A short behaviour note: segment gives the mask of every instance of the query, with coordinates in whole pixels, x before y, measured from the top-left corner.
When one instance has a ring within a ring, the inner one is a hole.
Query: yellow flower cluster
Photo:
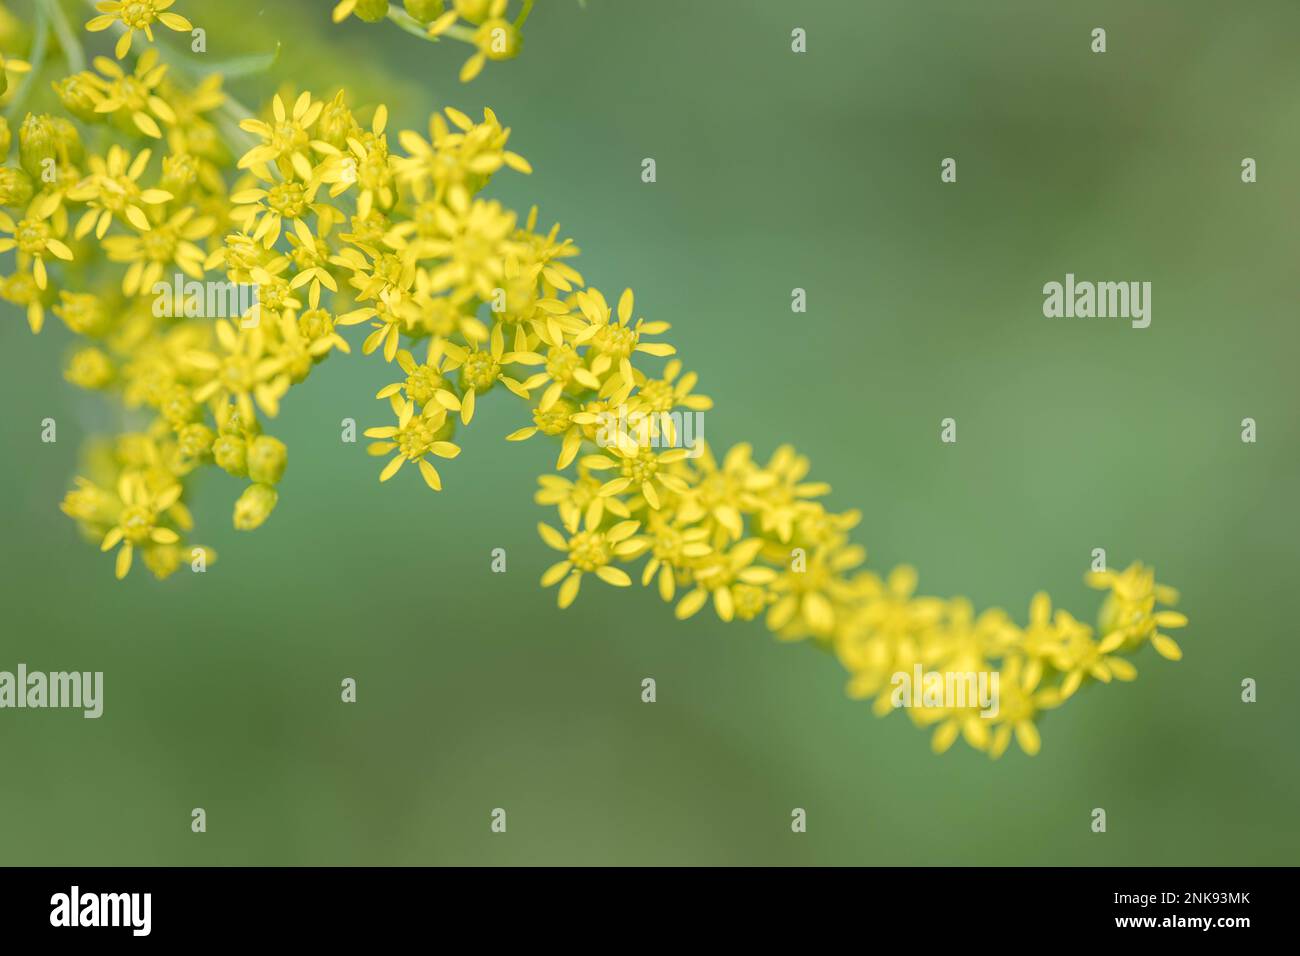
[[[338,23],[353,15],[366,22],[377,22],[387,19],[408,32],[435,41],[445,38],[458,40],[474,47],[474,52],[460,69],[461,82],[469,82],[479,74],[488,60],[499,61],[511,59],[518,55],[523,42],[522,29],[532,9],[534,0],[521,0],[519,11],[513,20],[507,19],[509,0],[405,0],[401,8],[387,0],[342,0],[334,7],[333,20]]]
[[[535,499],[557,515],[539,534],[562,557],[541,576],[564,608],[575,600],[586,575],[626,588],[636,576],[686,619],[710,605],[720,621],[761,619],[782,640],[808,642],[835,654],[848,673],[848,691],[884,714],[897,707],[895,675],[995,671],[1001,676],[999,708],[989,717],[976,702],[926,701],[908,711],[942,752],[959,737],[996,758],[1014,737],[1030,755],[1039,749],[1038,717],[1090,682],[1134,679],[1130,656],[1148,642],[1167,659],[1182,653],[1165,631],[1187,623],[1170,605],[1178,596],[1142,565],[1090,574],[1088,583],[1107,592],[1096,631],[1037,594],[1022,627],[1000,609],[976,613],[967,601],[916,596],[914,571],[897,567],[884,579],[862,568],[866,551],[849,538],[859,512],[831,512],[820,502],[830,487],[809,479],[810,462],[786,445],[761,464],[743,443],[718,456],[702,441],[682,442],[679,423],[712,407],[663,337],[670,324],[638,318],[631,289],[611,303],[569,264],[579,250],[554,227],[540,231],[536,207],[523,219],[482,193],[497,171],[531,172],[491,110],[478,122],[450,107],[430,118],[427,130],[390,133],[383,104],[358,117],[345,94],[276,96],[265,114],[238,124],[248,141],[233,150],[206,115],[226,104],[219,82],[176,84],[151,48],[128,76],[108,60],[55,84],[69,116],[27,116],[18,132],[18,163],[0,177],[0,251],[14,252],[15,269],[0,280],[0,295],[25,308],[33,332],[39,332],[48,309],[88,343],[72,356],[65,375],[81,387],[113,392],[142,424],[102,447],[62,505],[128,574],[136,553],[159,578],[212,553],[183,540],[194,524],[184,501],[194,472],[210,466],[249,482],[233,508],[236,529],[258,528],[275,508],[288,450],[263,430],[290,389],[336,352],[351,351],[340,329],[366,326],[360,349],[392,366],[395,380],[376,394],[392,417],[365,431],[385,482],[410,462],[428,487],[440,491],[444,478],[433,461],[457,457],[456,431],[471,426],[480,395],[506,391],[525,401],[529,416],[507,440],[548,436],[558,444],[556,474],[543,476]],[[255,288],[254,303],[216,318],[204,293]],[[614,416],[654,423],[653,435],[609,426]],[[87,150],[83,125],[103,146]],[[6,161],[12,137],[0,126]]]

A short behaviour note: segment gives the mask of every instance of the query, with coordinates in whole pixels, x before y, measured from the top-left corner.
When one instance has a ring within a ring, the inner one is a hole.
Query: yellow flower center
[[[659,469],[660,464],[656,455],[652,449],[642,447],[634,457],[624,458],[622,462],[622,475],[631,478],[634,484],[638,485],[655,477]]]
[[[431,421],[421,416],[415,416],[399,432],[396,439],[400,452],[412,461],[418,460],[427,453],[435,440],[436,429]]]
[[[301,184],[293,182],[278,184],[270,189],[266,200],[267,206],[284,218],[300,218],[307,207],[305,191]]]
[[[292,153],[306,147],[309,141],[309,137],[305,129],[297,123],[291,120],[273,125],[270,145],[279,151],[281,155]]]
[[[552,436],[563,434],[570,427],[570,417],[574,411],[573,405],[566,401],[560,400],[544,413],[538,409],[533,409],[533,421],[544,434]]]
[[[446,387],[445,381],[441,375],[431,367],[427,365],[420,365],[407,378],[404,388],[406,396],[418,405],[423,407],[433,400],[435,392]]]
[[[119,15],[123,23],[133,29],[143,29],[153,23],[157,18],[157,13],[153,0],[134,0],[122,7]]]
[[[463,367],[461,375],[462,381],[469,387],[477,391],[486,391],[494,384],[500,372],[500,366],[489,352],[475,351],[469,355]]]
[[[636,332],[624,326],[611,324],[602,328],[592,340],[593,347],[605,354],[615,358],[621,358],[630,356],[636,346],[638,337]]]
[[[766,604],[765,591],[761,588],[754,585],[740,583],[732,586],[732,594],[736,617],[742,620],[752,620],[764,611]]]
[[[317,308],[309,310],[303,313],[298,320],[299,330],[302,335],[312,341],[324,338],[333,332],[334,324],[330,313],[326,310]]]
[[[675,400],[673,387],[668,383],[662,380],[653,380],[645,382],[638,394],[639,400],[653,412],[666,412],[672,410]]]
[[[221,372],[221,381],[228,391],[234,393],[248,392],[252,387],[255,381],[252,361],[242,356],[233,355],[226,358],[223,364]]]
[[[141,544],[148,540],[154,524],[154,516],[151,510],[142,506],[128,506],[123,509],[119,522],[126,539],[134,544]]]
[[[169,262],[173,257],[177,243],[177,239],[173,231],[165,225],[151,230],[140,237],[145,256],[149,259],[156,262]]]
[[[546,365],[546,372],[555,382],[568,383],[573,373],[581,364],[581,358],[571,346],[566,345],[559,348],[552,348],[548,355]]]
[[[574,536],[570,543],[570,559],[575,566],[581,570],[590,572],[609,563],[610,558],[603,533],[584,531]]]
[[[23,219],[19,224],[14,236],[20,250],[25,253],[35,255],[44,251],[46,241],[50,236],[50,230],[48,224],[43,221]]]

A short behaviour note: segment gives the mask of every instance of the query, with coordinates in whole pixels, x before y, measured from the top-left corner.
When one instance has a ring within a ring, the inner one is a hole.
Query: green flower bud
[[[347,140],[358,132],[358,126],[350,109],[344,101],[342,90],[326,104],[317,122],[317,137],[341,150],[347,149]]]
[[[216,464],[228,473],[236,477],[246,477],[248,473],[247,459],[248,443],[239,435],[222,434],[213,442],[212,451]]]
[[[489,16],[492,5],[492,0],[455,0],[455,9],[460,16],[469,21],[476,24],[481,22]]]
[[[270,485],[277,483],[282,478],[287,465],[287,449],[283,442],[270,436],[262,435],[253,440],[248,450],[248,465],[249,475],[253,481]]]
[[[31,179],[22,169],[7,167],[2,167],[0,171],[0,205],[18,208],[25,208],[30,201],[34,193],[34,187]]]
[[[483,23],[475,32],[475,42],[478,47],[490,60],[499,61],[511,59],[517,56],[522,44],[522,36],[513,24],[503,19],[491,19]]]
[[[235,503],[233,520],[236,530],[253,530],[265,522],[276,506],[278,494],[273,487],[263,484],[253,484],[248,486]]]
[[[220,434],[244,437],[251,437],[260,433],[260,426],[255,417],[246,423],[242,419],[238,411],[234,405],[226,405],[217,416],[218,428]]]
[[[12,141],[12,133],[6,118],[0,115],[0,162],[7,160],[8,154]]]
[[[159,406],[159,412],[173,428],[178,430],[194,420],[198,413],[198,407],[192,397],[192,390],[182,384],[174,384],[166,393]],[[66,300],[71,294],[62,293]],[[67,323],[67,318],[63,316]]]
[[[203,423],[192,423],[182,427],[178,434],[178,446],[182,455],[187,458],[198,458],[207,454],[212,447],[215,437],[213,430]]]
[[[19,129],[19,153],[21,165],[33,179],[40,179],[44,170],[46,160],[57,160],[57,147],[56,132],[50,117],[28,113]]]
[[[445,0],[405,0],[404,6],[408,14],[421,23],[430,23],[445,11]]]
[[[162,165],[162,177],[159,186],[177,197],[185,197],[198,180],[198,163],[194,156],[187,153],[174,153],[163,158]]]
[[[354,11],[357,17],[366,22],[378,22],[386,18],[389,6],[388,0],[359,0]]]
[[[95,108],[97,101],[93,84],[90,78],[95,75],[84,71],[64,78],[54,84],[54,88],[63,106],[76,117],[86,122],[95,122],[103,119],[103,114],[96,113]]]
[[[114,376],[114,370],[112,362],[108,355],[98,348],[90,347],[77,351],[71,358],[65,373],[65,379],[82,388],[93,390],[103,388],[111,382]]]

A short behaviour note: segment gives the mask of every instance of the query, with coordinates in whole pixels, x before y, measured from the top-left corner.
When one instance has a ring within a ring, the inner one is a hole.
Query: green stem
[[[393,23],[406,32],[429,41],[435,42],[440,38],[428,36],[426,27],[405,11],[397,7],[389,5],[387,16]]]
[[[80,72],[86,68],[86,59],[79,39],[58,0],[40,0],[41,6],[46,10],[71,72]]]
[[[450,37],[471,44],[475,44],[476,30],[469,27],[457,24],[448,28],[442,35]]]
[[[534,5],[534,0],[523,0],[522,9],[514,24],[517,29],[522,29]]]
[[[6,111],[6,117],[12,120],[18,117],[38,75],[44,64],[48,45],[49,29],[47,10],[43,4],[36,8],[35,36],[30,61],[30,70],[24,77],[14,98]]]

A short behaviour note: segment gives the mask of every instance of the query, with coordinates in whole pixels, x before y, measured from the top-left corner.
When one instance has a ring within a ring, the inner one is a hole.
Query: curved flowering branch
[[[334,8],[332,16],[336,23],[353,16],[367,22],[378,22],[388,19],[407,32],[431,41],[447,38],[462,41],[473,47],[475,51],[463,65],[459,74],[461,82],[469,82],[479,74],[488,60],[499,61],[515,58],[523,45],[522,29],[534,5],[534,0],[521,0],[514,21],[506,19],[510,0],[405,0],[401,8],[389,0],[341,0]]]
[[[871,700],[877,714],[904,707],[941,752],[959,738],[996,758],[1015,740],[1030,755],[1040,749],[1039,718],[1088,684],[1135,678],[1131,657],[1146,644],[1175,661],[1182,652],[1166,631],[1186,625],[1173,592],[1144,565],[1089,573],[1088,583],[1106,593],[1095,629],[1036,594],[1023,625],[998,608],[977,613],[968,601],[916,595],[917,573],[904,565],[883,576],[863,568],[866,551],[850,539],[860,513],[829,511],[822,502],[830,486],[809,479],[810,462],[787,445],[761,463],[744,443],[718,454],[690,426],[712,406],[665,337],[670,324],[638,317],[631,289],[610,301],[572,266],[578,249],[554,227],[540,230],[535,206],[524,218],[483,194],[498,171],[531,172],[491,110],[477,121],[451,107],[430,117],[427,130],[390,133],[384,105],[360,119],[344,94],[276,96],[263,115],[238,124],[254,145],[233,151],[213,119],[226,105],[219,81],[185,86],[149,50],[129,74],[105,58],[55,84],[68,116],[27,115],[18,132],[18,162],[0,175],[0,249],[13,255],[13,270],[0,279],[0,295],[23,308],[34,333],[50,311],[85,340],[64,373],[73,384],[113,396],[146,423],[100,447],[62,504],[89,537],[115,553],[115,574],[126,577],[137,555],[158,578],[215,556],[189,539],[194,523],[185,503],[193,474],[214,467],[248,482],[232,513],[236,529],[257,529],[275,509],[288,449],[263,430],[288,394],[322,363],[353,348],[340,330],[364,325],[360,351],[392,366],[394,380],[376,394],[389,419],[366,430],[384,482],[412,468],[434,492],[456,479],[457,432],[470,427],[479,402],[510,393],[528,409],[508,441],[548,438],[557,446],[556,473],[541,476],[535,500],[555,513],[538,531],[557,558],[540,579],[567,608],[590,578],[615,587],[649,587],[683,619],[710,608],[721,622],[761,620],[779,639],[828,649],[846,669],[850,696]],[[255,292],[214,311],[213,290]],[[11,136],[2,125],[0,142],[7,160]]]

